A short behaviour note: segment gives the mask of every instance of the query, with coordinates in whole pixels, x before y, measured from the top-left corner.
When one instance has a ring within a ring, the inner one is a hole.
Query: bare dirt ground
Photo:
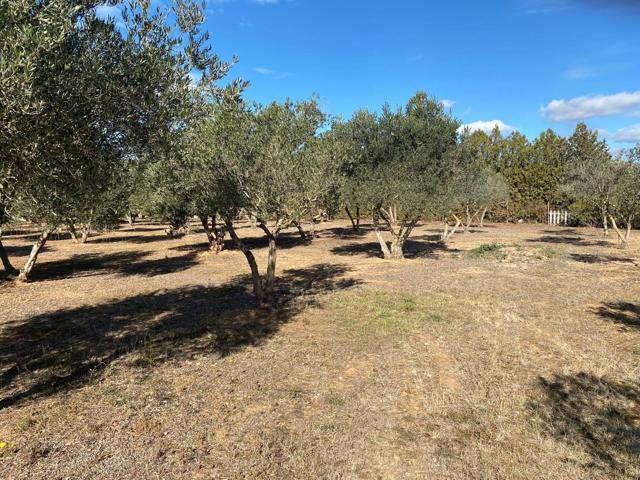
[[[278,261],[279,312],[271,314],[254,308],[243,254],[230,248],[217,256],[206,253],[203,233],[168,240],[161,225],[145,223],[94,237],[84,246],[61,237],[49,243],[40,258],[31,284],[0,283],[0,443],[0,479],[292,478],[365,479],[532,479],[640,479],[640,235],[636,234],[628,251],[620,250],[598,230],[526,225],[489,225],[455,237],[447,248],[436,243],[438,224],[423,225],[414,233],[405,262],[380,260],[372,232],[354,235],[343,221],[322,225],[319,238],[307,245],[292,234],[282,237]],[[4,238],[16,266],[21,266],[29,249],[29,231]],[[258,231],[246,226],[240,229],[264,265],[265,245]]]

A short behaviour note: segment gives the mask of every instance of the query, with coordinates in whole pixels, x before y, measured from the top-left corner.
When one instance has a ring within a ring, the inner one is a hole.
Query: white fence
[[[557,210],[550,210],[548,214],[548,224],[553,225],[561,225],[568,226],[569,216],[568,211],[564,210],[563,211]]]

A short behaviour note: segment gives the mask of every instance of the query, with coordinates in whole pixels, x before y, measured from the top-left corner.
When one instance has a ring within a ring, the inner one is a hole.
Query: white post
[[[565,210],[564,215],[564,225],[567,226],[568,222],[568,211]]]

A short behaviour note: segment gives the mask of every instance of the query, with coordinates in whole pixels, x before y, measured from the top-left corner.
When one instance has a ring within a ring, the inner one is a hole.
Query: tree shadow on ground
[[[297,232],[286,232],[280,234],[277,239],[277,246],[278,250],[283,250],[312,244],[313,239],[302,239]],[[242,237],[241,241],[252,250],[268,249],[268,238],[261,232],[255,236]],[[203,243],[181,245],[174,247],[168,249],[174,251],[195,252],[204,252],[210,249],[202,231],[202,237]],[[232,239],[226,238],[224,242],[224,250],[236,250],[237,246]]]
[[[132,235],[112,236],[108,235],[97,237],[89,237],[88,243],[94,244],[113,243],[126,243],[143,244],[173,240],[175,238],[170,237],[165,234],[161,235],[139,235],[136,234]]]
[[[568,244],[576,246],[589,246],[610,247],[614,245],[606,240],[596,240],[598,241],[588,240],[581,237],[562,235],[546,235],[533,239],[528,239],[527,242],[538,243]]]
[[[4,245],[6,251],[9,257],[19,257],[28,256],[32,249],[33,245]],[[40,253],[48,252],[49,248],[45,245],[40,251]]]
[[[554,375],[551,379],[539,378],[539,384],[544,393],[544,399],[531,405],[544,421],[549,433],[558,440],[581,448],[591,457],[592,463],[586,466],[601,469],[607,474],[619,478],[636,478],[640,471],[638,460],[640,456],[640,385],[636,382],[623,382],[609,379],[582,372],[574,375]]]
[[[33,230],[22,234],[8,235],[3,234],[3,238],[14,240],[18,240],[28,242],[35,242],[41,235],[43,231],[33,231]],[[72,241],[71,234],[67,231],[53,231],[48,238],[47,242],[66,241]],[[29,248],[33,247],[29,244]]]
[[[633,259],[626,257],[622,257],[610,255],[584,254],[575,254],[573,253],[568,256],[574,260],[583,263],[593,264],[612,263],[618,262],[619,263],[634,263]]]
[[[572,228],[563,228],[555,230],[551,229],[544,230],[541,232],[545,234],[558,235],[579,235],[579,233],[576,229]]]
[[[151,226],[152,224],[145,224],[148,226],[142,226],[135,224],[132,226],[126,223],[120,224],[119,229],[120,231],[131,232],[154,232],[163,231],[167,229],[167,225],[158,224],[154,224],[158,226]]]
[[[187,270],[197,264],[197,253],[193,252],[184,255],[153,259],[145,259],[150,253],[139,251],[121,252],[109,254],[87,253],[74,255],[69,258],[40,263],[35,267],[31,276],[31,281],[52,280],[86,277],[109,274],[116,274],[126,276],[140,275],[150,277]]]
[[[355,230],[351,227],[335,227],[323,229],[319,229],[319,236],[331,237],[339,239],[346,239],[357,238],[365,236],[374,229],[369,225],[364,225],[360,224],[359,230]]]
[[[449,249],[446,244],[432,240],[440,237],[432,235],[419,236],[414,239],[409,239],[405,242],[404,249],[405,258],[410,259],[414,258],[435,257],[439,252],[450,251],[455,251]],[[355,256],[360,255],[372,258],[382,258],[383,256],[379,242],[358,242],[339,246],[332,248],[331,252],[337,255],[348,256]],[[428,241],[420,241],[421,237]]]
[[[618,324],[627,329],[640,329],[640,304],[629,303],[620,301],[621,302],[616,302],[604,303],[598,308],[592,311],[604,319]]]
[[[310,305],[317,303],[319,294],[356,286],[360,281],[342,278],[349,268],[340,264],[317,264],[304,269],[286,270],[278,280],[278,309],[271,311],[258,309],[249,288],[250,280],[247,276],[239,277],[227,284],[215,287],[194,286],[133,296],[98,305],[54,311],[5,324],[0,333],[0,409],[16,404],[26,399],[48,395],[82,386],[116,360],[121,359],[133,367],[143,367],[166,361],[192,358],[196,355],[213,353],[224,356],[248,346],[260,345],[278,331],[279,327]]]

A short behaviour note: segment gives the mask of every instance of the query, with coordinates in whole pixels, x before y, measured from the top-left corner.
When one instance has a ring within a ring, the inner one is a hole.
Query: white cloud
[[[613,137],[615,141],[619,142],[632,143],[640,143],[640,124],[635,124],[621,129],[620,129],[614,133]]]
[[[257,67],[253,70],[262,75],[272,75],[276,73],[275,71],[267,68],[261,67]]]
[[[275,80],[283,80],[290,77],[292,74],[289,72],[282,72],[275,70],[263,67],[257,67],[252,70],[262,75],[270,77]]]
[[[611,95],[592,95],[577,97],[568,100],[562,99],[552,100],[547,106],[540,109],[541,114],[548,117],[552,120],[557,122],[588,119],[588,118],[608,116],[623,114],[633,107],[640,105],[640,91],[634,92],[622,92]]]
[[[441,102],[446,109],[450,109],[453,108],[453,107],[456,102],[453,100],[448,99],[445,99],[441,100]]]
[[[500,120],[492,120],[490,121],[478,121],[463,125],[459,127],[458,132],[461,132],[468,128],[470,132],[477,131],[482,131],[486,133],[491,133],[496,126],[498,127],[500,131],[504,134],[508,134],[516,130],[515,128],[507,124]]]

